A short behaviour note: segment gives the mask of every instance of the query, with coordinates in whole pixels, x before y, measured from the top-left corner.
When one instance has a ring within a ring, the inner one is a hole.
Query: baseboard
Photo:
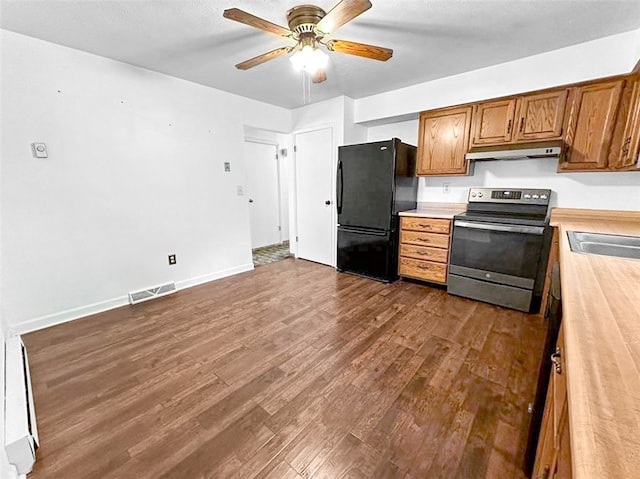
[[[107,300],[66,310],[59,312],[30,319],[15,325],[10,325],[10,334],[24,334],[49,327],[109,310],[129,304],[127,295]]]
[[[249,271],[254,269],[253,262],[248,264],[242,265],[224,270],[215,272],[189,279],[180,281],[176,281],[176,289],[181,290],[202,284],[219,279]]]
[[[31,319],[9,327],[8,335],[23,334],[53,326],[59,324],[88,316],[124,306],[129,304],[128,296],[126,295],[99,302],[82,306],[51,314]],[[250,263],[239,266],[176,282],[176,286],[178,290],[184,289],[233,275],[249,271],[254,269],[253,263]]]

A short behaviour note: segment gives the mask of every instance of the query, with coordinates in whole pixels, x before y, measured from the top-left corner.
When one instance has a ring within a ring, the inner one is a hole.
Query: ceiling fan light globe
[[[325,68],[328,62],[328,56],[318,48],[314,48],[306,44],[302,49],[294,53],[290,58],[290,60],[296,70],[303,70],[311,74],[313,74],[319,70]]]

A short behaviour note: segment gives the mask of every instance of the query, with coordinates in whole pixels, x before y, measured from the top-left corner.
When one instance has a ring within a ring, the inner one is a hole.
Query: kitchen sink
[[[627,258],[640,259],[640,237],[604,234],[574,231],[567,232],[571,250],[577,252]]]

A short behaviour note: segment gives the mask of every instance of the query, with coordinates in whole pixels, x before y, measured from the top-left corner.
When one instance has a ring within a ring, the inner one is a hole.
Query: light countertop
[[[640,260],[571,252],[567,236],[568,230],[640,236],[640,211],[579,210],[554,208],[551,215],[551,224],[559,228],[559,246],[564,330],[573,477],[577,479],[616,479],[640,477]]]
[[[435,203],[426,202],[422,203],[418,203],[417,209],[400,212],[399,216],[425,217],[432,218],[439,218],[452,219],[454,215],[455,215],[465,212],[467,208],[467,204],[463,203]]]

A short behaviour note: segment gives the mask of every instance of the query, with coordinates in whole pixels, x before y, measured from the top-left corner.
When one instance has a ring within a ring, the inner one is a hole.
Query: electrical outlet
[[[443,192],[445,194],[449,194],[450,192],[450,183],[446,182],[442,184]]]
[[[238,185],[237,184],[236,189],[237,196],[243,196],[244,194],[243,190],[243,186],[242,185]]]
[[[230,172],[231,170],[230,166],[230,162],[224,162],[224,171],[226,172]]]
[[[174,254],[170,254],[172,255],[168,255],[168,261],[169,265],[175,265],[177,261],[176,260],[176,255]]]

